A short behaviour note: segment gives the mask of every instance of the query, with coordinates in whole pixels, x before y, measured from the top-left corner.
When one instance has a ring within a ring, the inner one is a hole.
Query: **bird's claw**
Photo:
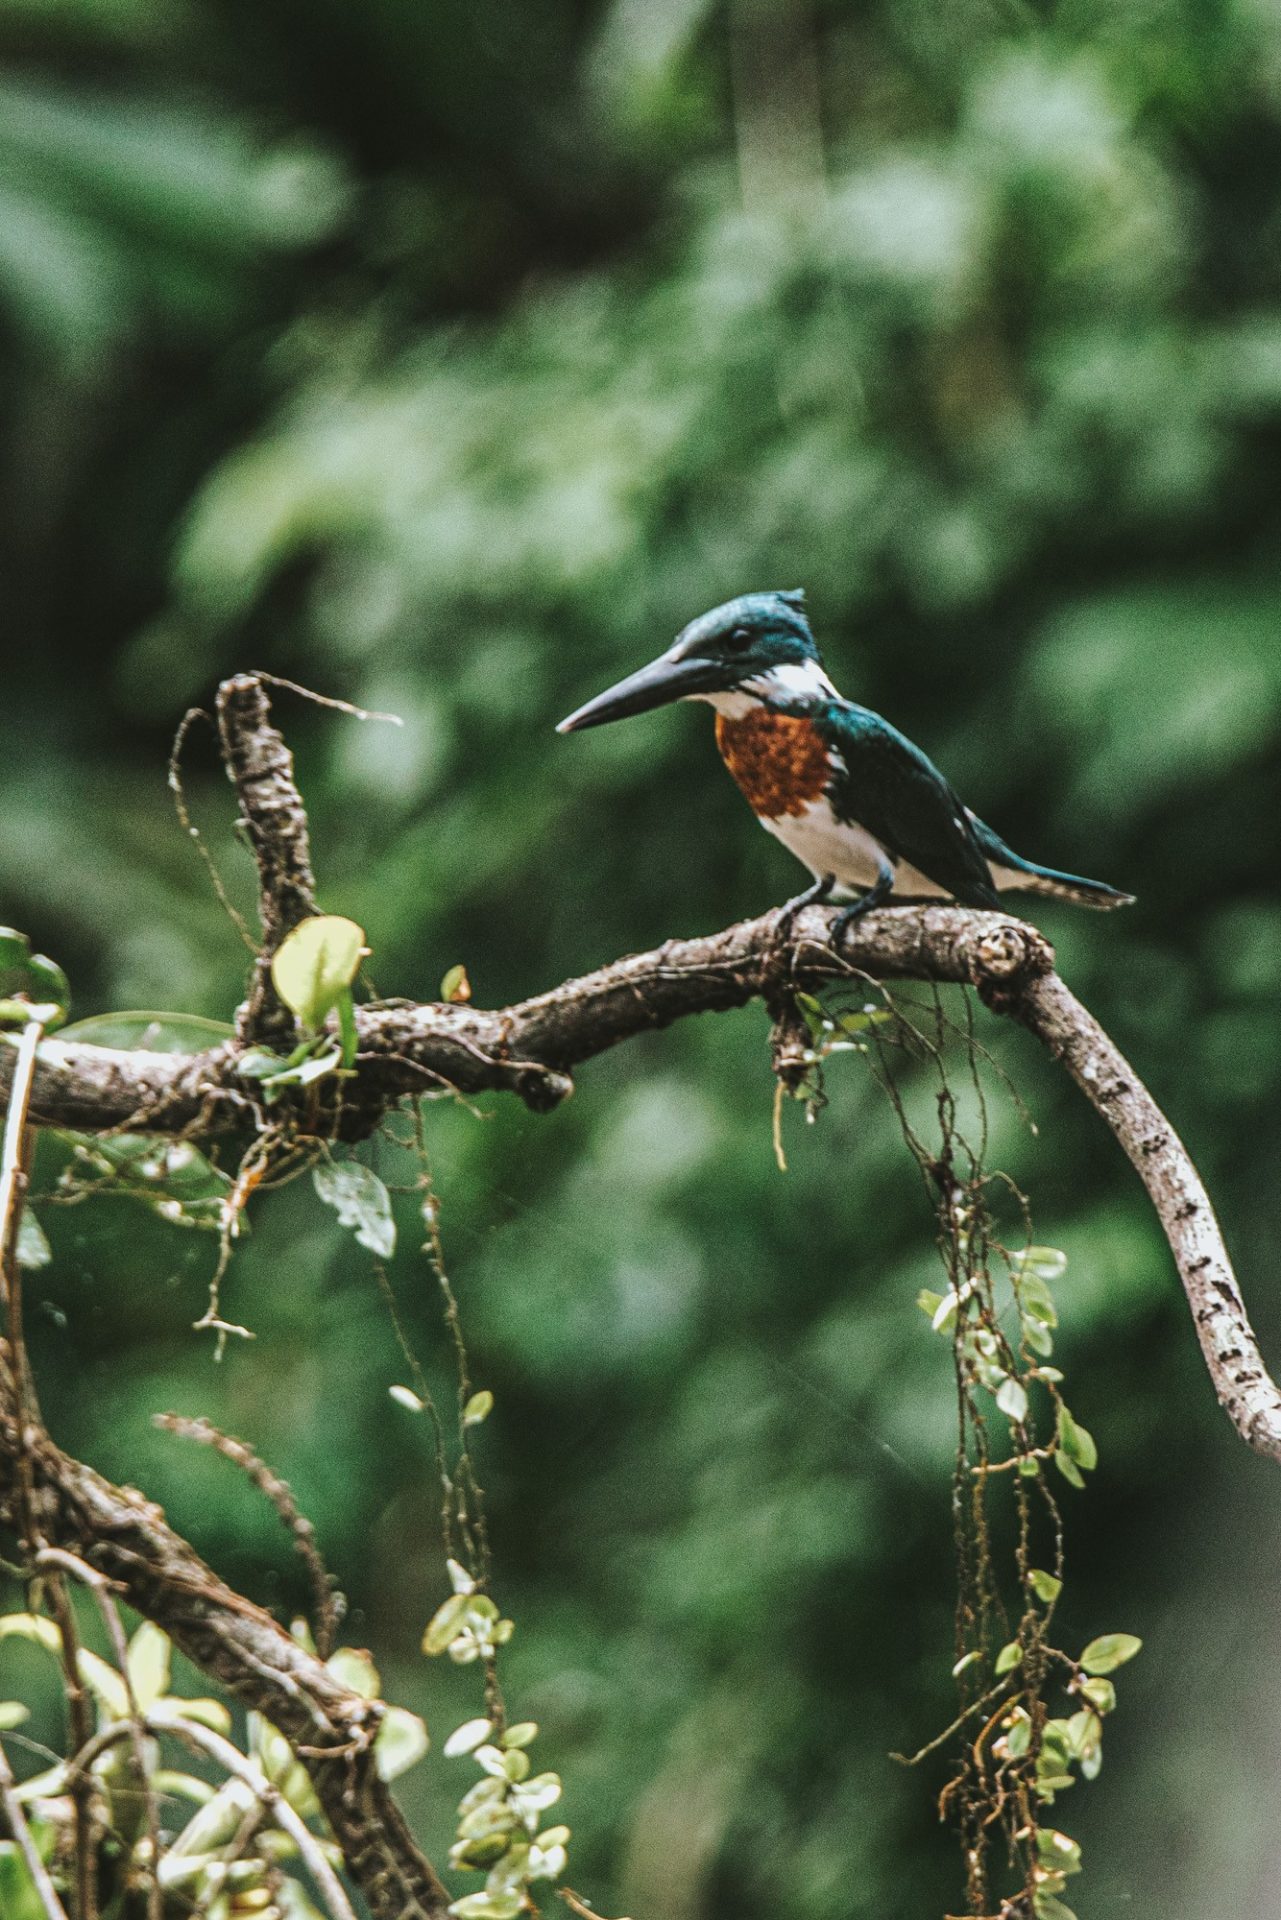
[[[848,929],[857,920],[867,913],[884,904],[891,896],[895,877],[894,870],[887,865],[882,868],[875,883],[843,910],[833,923],[829,935],[829,943],[834,951],[840,952]]]
[[[790,941],[797,916],[806,907],[824,902],[830,894],[835,883],[835,875],[828,874],[815,881],[812,885],[795,896],[780,909],[775,926],[775,939],[780,945]]]

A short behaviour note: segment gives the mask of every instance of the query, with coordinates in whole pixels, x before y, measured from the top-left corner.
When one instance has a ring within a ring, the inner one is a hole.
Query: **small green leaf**
[[[1101,1720],[1093,1710],[1087,1708],[1071,1716],[1066,1724],[1070,1756],[1082,1762],[1099,1746],[1102,1734]]]
[[[1067,1255],[1061,1249],[1034,1245],[1021,1250],[1011,1256],[1012,1264],[1023,1274],[1029,1274],[1050,1284],[1063,1276],[1068,1264]]]
[[[1076,1914],[1052,1893],[1038,1892],[1033,1895],[1033,1904],[1036,1920],[1077,1920]]]
[[[463,1409],[462,1418],[464,1426],[478,1425],[484,1422],[494,1406],[494,1395],[489,1389],[482,1389],[472,1395]]]
[[[1081,1849],[1079,1844],[1069,1836],[1052,1828],[1040,1828],[1037,1834],[1037,1845],[1038,1857],[1043,1865],[1056,1872],[1067,1875],[1078,1873],[1081,1869]]]
[[[449,1905],[448,1912],[459,1920],[516,1920],[524,1905],[523,1892],[485,1892],[463,1896]]]
[[[1058,1410],[1057,1427],[1060,1449],[1082,1469],[1089,1471],[1097,1465],[1097,1447],[1090,1432],[1075,1420],[1064,1403],[1060,1401]]]
[[[1023,1322],[1023,1335],[1027,1345],[1042,1358],[1048,1358],[1053,1352],[1053,1338],[1048,1326],[1036,1317],[1026,1317]]]
[[[167,1635],[150,1621],[142,1621],[127,1645],[127,1673],[138,1707],[145,1716],[169,1688],[171,1646]]]
[[[273,957],[271,968],[272,981],[281,999],[306,1027],[318,1029],[343,993],[349,991],[367,951],[364,930],[352,921],[339,916],[321,915],[302,920],[286,937]]]
[[[1087,1645],[1081,1657],[1080,1665],[1087,1674],[1099,1676],[1111,1673],[1134,1657],[1141,1650],[1142,1640],[1137,1636],[1125,1633],[1115,1633],[1097,1637]]]
[[[388,1388],[389,1397],[409,1411],[419,1414],[425,1412],[425,1404],[421,1398],[409,1388],[397,1382]]]
[[[944,1296],[933,1289],[923,1288],[918,1292],[916,1303],[919,1309],[932,1321],[934,1316],[943,1302]]]
[[[274,1077],[288,1066],[288,1058],[264,1046],[258,1045],[246,1049],[236,1060],[236,1071],[242,1078],[264,1080]]]
[[[1016,1639],[1004,1645],[997,1654],[994,1666],[994,1675],[1001,1676],[1013,1670],[1022,1660],[1022,1648]]]
[[[888,1008],[876,1006],[865,1006],[863,1009],[836,1015],[836,1025],[842,1032],[851,1035],[863,1034],[870,1030],[891,1020],[893,1016]]]
[[[1019,1311],[1025,1319],[1031,1317],[1052,1328],[1058,1325],[1057,1309],[1050,1290],[1043,1280],[1031,1272],[1019,1275],[1017,1285]]]
[[[261,1076],[264,1098],[270,1103],[281,1097],[288,1087],[309,1085],[343,1069],[344,1051],[340,1041],[319,1036],[317,1040],[306,1043],[280,1064]]]
[[[1034,1592],[1040,1600],[1047,1604],[1051,1604],[1057,1599],[1062,1587],[1062,1580],[1044,1569],[1034,1568],[1029,1571],[1029,1582]]]
[[[492,1722],[487,1718],[475,1718],[463,1723],[450,1734],[443,1747],[444,1757],[453,1758],[470,1753],[489,1739],[492,1729]]]
[[[152,1051],[163,1053],[194,1054],[208,1050],[234,1038],[235,1028],[229,1024],[190,1014],[140,1010],[130,1010],[91,1016],[73,1023],[62,1031],[62,1038],[115,1049]]]
[[[954,1325],[961,1300],[956,1291],[950,1289],[946,1294],[940,1297],[940,1301],[931,1318],[931,1328],[937,1332],[949,1332]]]
[[[1114,1710],[1116,1703],[1116,1692],[1112,1681],[1102,1677],[1088,1679],[1080,1683],[1077,1690],[1101,1716]]]
[[[389,1258],[395,1250],[396,1232],[388,1189],[372,1170],[353,1160],[322,1163],[313,1169],[313,1182],[319,1197],[336,1211],[341,1225],[354,1229],[356,1242],[383,1258]]]
[[[1026,1420],[1028,1412],[1028,1400],[1026,1391],[1021,1382],[1012,1375],[1007,1375],[1000,1385],[996,1395],[996,1403],[998,1407],[1012,1423],[1019,1424]]]
[[[81,1681],[95,1696],[109,1719],[125,1719],[128,1714],[128,1700],[123,1679],[115,1668],[88,1649],[81,1648],[78,1655],[78,1670]],[[56,1658],[61,1658],[62,1643],[58,1629],[52,1620],[28,1613],[16,1613],[0,1617],[0,1638],[15,1636],[27,1639],[43,1647]]]
[[[953,1664],[951,1671],[952,1677],[956,1678],[982,1659],[982,1649],[972,1649]]]
[[[473,1594],[476,1589],[476,1582],[470,1572],[455,1559],[448,1558],[446,1564],[452,1588],[455,1594]]]
[[[538,1723],[530,1722],[515,1723],[509,1726],[501,1738],[500,1744],[504,1749],[523,1748],[528,1747],[536,1737],[538,1732]]]
[[[440,998],[444,1003],[463,1004],[470,1002],[472,990],[465,965],[457,963],[448,970],[441,982]]]
[[[1020,1708],[1015,1711],[1007,1723],[1003,1735],[1004,1744],[1009,1757],[1018,1759],[1024,1756],[1029,1750],[1031,1735],[1031,1720],[1026,1711]]]
[[[25,1270],[34,1271],[47,1265],[52,1260],[52,1252],[45,1234],[37,1218],[28,1206],[23,1212],[20,1221],[16,1246],[16,1257],[18,1265]]]
[[[436,1611],[423,1634],[422,1650],[426,1655],[434,1656],[444,1652],[462,1628],[471,1604],[471,1597],[464,1593],[454,1593]]]
[[[70,990],[66,975],[57,963],[40,954],[31,954],[28,937],[12,928],[0,927],[0,1001],[0,1021],[9,1021],[21,1025],[34,1015],[38,1016],[46,1029],[52,1031],[63,1025],[70,1002]]]
[[[426,1725],[420,1717],[399,1706],[388,1706],[385,1711],[383,1720],[375,1739],[373,1751],[379,1777],[385,1781],[394,1780],[414,1765],[427,1753],[430,1743]]]
[[[25,1722],[29,1717],[29,1709],[21,1703],[14,1701],[0,1701],[0,1731],[8,1731]]]
[[[171,1697],[168,1703],[168,1710],[179,1718],[189,1720],[224,1734],[229,1734],[232,1727],[232,1716],[226,1705],[221,1701],[205,1698]]]
[[[363,1699],[371,1701],[381,1697],[381,1679],[371,1654],[367,1650],[351,1647],[341,1647],[325,1662],[326,1670]]]
[[[1053,1455],[1055,1465],[1062,1477],[1077,1489],[1083,1489],[1085,1484],[1081,1471],[1074,1460],[1060,1448]]]

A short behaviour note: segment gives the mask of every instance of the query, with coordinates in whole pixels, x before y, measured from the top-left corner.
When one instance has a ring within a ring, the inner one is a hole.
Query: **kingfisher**
[[[998,909],[1002,892],[1027,892],[1102,910],[1131,904],[1135,897],[1103,883],[1045,867],[1016,853],[960,800],[947,779],[922,750],[878,713],[842,698],[826,673],[805,612],[803,590],[745,593],[688,623],[663,655],[572,712],[556,729],[564,734],[622,719],[681,699],[708,702],[715,710],[716,741],[722,758],[762,825],[810,870],[815,882],[781,909],[787,928],[802,906],[830,898],[848,902],[831,930],[834,944],[855,918],[888,901],[950,900],[973,908]]]

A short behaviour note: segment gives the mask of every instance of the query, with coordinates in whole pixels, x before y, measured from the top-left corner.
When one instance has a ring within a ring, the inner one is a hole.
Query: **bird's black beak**
[[[675,657],[669,652],[595,697],[560,722],[556,730],[562,734],[585,729],[635,715],[695,694],[713,691],[723,684],[723,669],[718,663],[702,657]]]

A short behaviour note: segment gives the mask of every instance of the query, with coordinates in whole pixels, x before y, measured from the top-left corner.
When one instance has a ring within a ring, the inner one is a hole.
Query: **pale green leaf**
[[[425,1654],[434,1656],[444,1652],[455,1638],[464,1624],[470,1605],[470,1598],[467,1594],[455,1593],[448,1598],[434,1614],[425,1631],[422,1642],[422,1650]]]
[[[382,1258],[389,1258],[395,1250],[396,1232],[389,1193],[384,1183],[372,1170],[353,1160],[325,1162],[313,1168],[313,1182],[319,1197],[336,1211],[340,1224],[353,1229],[357,1242]]]
[[[18,1265],[25,1270],[34,1271],[46,1266],[52,1258],[52,1252],[47,1238],[36,1216],[28,1206],[22,1211],[16,1243],[16,1256]]]
[[[303,920],[284,939],[270,963],[272,979],[279,996],[301,1022],[312,1029],[319,1028],[342,994],[349,991],[367,951],[364,930],[353,921],[338,916],[320,915]]]
[[[478,1717],[462,1723],[448,1737],[442,1750],[446,1758],[458,1757],[472,1752],[489,1738],[492,1731],[492,1723],[488,1718]]]
[[[996,1392],[996,1404],[1011,1422],[1017,1424],[1026,1420],[1028,1412],[1028,1400],[1026,1390],[1020,1381],[1011,1375],[1007,1375]]]
[[[169,1688],[171,1647],[168,1637],[150,1621],[143,1621],[129,1641],[127,1656],[127,1669],[136,1702],[141,1712],[145,1715]]]
[[[387,1708],[374,1744],[374,1756],[379,1775],[385,1781],[396,1779],[423,1758],[430,1744],[425,1722],[418,1716],[401,1707],[392,1706]]]
[[[1092,1675],[1107,1675],[1130,1660],[1141,1650],[1142,1640],[1137,1636],[1126,1633],[1113,1633],[1095,1638],[1084,1649],[1080,1663],[1086,1673]]]

